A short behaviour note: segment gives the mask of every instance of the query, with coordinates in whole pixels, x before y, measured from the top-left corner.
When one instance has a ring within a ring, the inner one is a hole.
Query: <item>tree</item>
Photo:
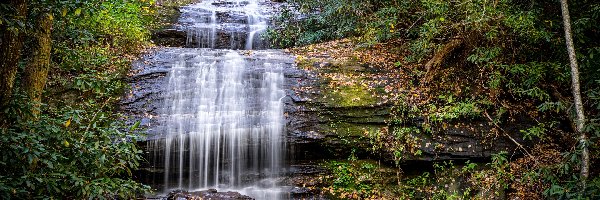
[[[572,91],[573,92],[576,115],[575,124],[576,129],[576,133],[579,134],[579,142],[582,148],[581,170],[581,174],[582,182],[585,189],[585,182],[589,175],[589,151],[587,145],[587,136],[583,130],[585,122],[585,118],[584,111],[580,89],[579,74],[579,69],[576,56],[572,37],[572,33],[570,23],[570,17],[569,13],[567,0],[561,0],[561,7],[564,26],[565,35],[567,50],[569,58],[571,69]]]
[[[0,28],[3,33],[2,38],[2,44],[0,44],[0,107],[5,106],[11,97],[15,78],[17,73],[18,63],[23,45],[24,30],[21,29],[24,27],[16,28],[11,28],[7,23]],[[14,20],[20,22],[19,24],[25,24],[27,13],[27,0],[10,0],[9,6],[15,9]],[[0,116],[0,120],[4,120],[2,116]],[[4,122],[0,122],[1,125]]]
[[[47,13],[43,13],[39,15],[36,26],[36,30],[33,36],[32,52],[33,51],[32,57],[24,70],[22,80],[22,87],[25,92],[33,103],[37,105],[41,102],[41,95],[44,89],[46,83],[50,62],[50,58],[52,42],[51,33],[53,21],[53,16]],[[37,115],[39,112],[38,106],[34,106],[31,114]]]

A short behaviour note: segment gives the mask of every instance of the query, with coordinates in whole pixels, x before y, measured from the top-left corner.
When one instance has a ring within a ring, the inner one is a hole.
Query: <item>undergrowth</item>
[[[483,133],[483,138],[517,137],[514,143],[526,144],[524,148],[517,148],[521,155],[507,157],[498,151],[490,163],[464,175],[470,189],[453,192],[430,187],[426,193],[423,188],[447,168],[424,176],[413,184],[424,183],[409,192],[408,198],[461,199],[478,197],[482,199],[512,196],[542,198],[595,199],[597,194],[598,170],[592,170],[590,179],[584,188],[580,183],[579,168],[581,146],[577,145],[573,127],[573,108],[570,89],[571,83],[559,4],[555,1],[520,1],[512,0],[490,1],[451,1],[431,0],[403,1],[393,0],[356,2],[352,0],[300,1],[292,0],[290,8],[274,19],[274,28],[268,31],[275,44],[281,47],[298,46],[350,37],[356,45],[349,47],[354,52],[368,52],[374,49],[403,49],[394,53],[399,58],[374,54],[368,55],[376,61],[368,63],[373,68],[380,66],[402,75],[406,82],[381,87],[388,91],[395,91],[398,97],[394,103],[394,116],[388,121],[389,128],[364,134],[371,143],[374,154],[383,151],[400,165],[404,160],[417,158],[422,155],[422,138],[434,137],[450,127],[462,123],[484,124],[491,129]],[[598,164],[598,144],[600,112],[600,74],[599,63],[600,44],[594,39],[600,36],[596,21],[600,20],[600,3],[593,1],[569,2],[577,56],[580,63],[580,79],[587,121],[584,130],[591,137],[588,145],[591,150],[592,166]],[[446,151],[442,144],[431,144],[436,151]],[[556,158],[550,159],[547,152],[539,151],[540,146]]]
[[[110,0],[108,1],[81,1],[49,3],[44,1],[33,1],[28,5],[32,13],[41,12],[49,12],[53,14],[52,47],[50,71],[44,92],[41,105],[35,105],[22,93],[21,88],[16,87],[9,105],[1,111],[9,123],[1,128],[0,149],[3,153],[0,157],[0,198],[5,199],[133,199],[150,192],[150,188],[132,179],[132,173],[140,164],[142,151],[136,146],[136,142],[144,137],[136,128],[140,124],[125,125],[123,116],[118,113],[117,104],[127,87],[125,79],[132,60],[147,47],[151,45],[149,38],[151,24],[156,24],[154,16],[160,8],[154,0],[126,1]],[[23,31],[28,32],[34,21],[28,17],[23,28],[15,25],[20,19],[13,19],[3,14],[4,23],[16,22],[12,26]],[[3,13],[12,12],[9,7],[2,5]],[[39,114],[30,112],[34,109],[39,109]]]

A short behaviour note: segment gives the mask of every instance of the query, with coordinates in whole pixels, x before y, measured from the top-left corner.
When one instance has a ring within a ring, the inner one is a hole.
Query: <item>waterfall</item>
[[[248,50],[253,49],[254,43],[254,39],[257,33],[266,30],[268,26],[267,27],[266,19],[264,19],[264,17],[259,11],[260,8],[256,2],[253,2],[247,5],[248,9],[247,10],[249,33],[246,41],[245,48],[246,49]]]
[[[265,41],[260,39],[260,35],[269,27],[267,22],[270,15],[265,15],[264,12],[268,7],[259,4],[265,0],[237,1],[228,1],[206,0],[182,8],[182,15],[179,23],[180,29],[186,31],[187,35],[186,46],[192,47],[207,48],[247,49],[245,50],[265,48]]]
[[[281,166],[283,146],[282,134],[284,126],[282,104],[281,100],[284,96],[282,66],[276,63],[259,63],[245,59],[238,52],[230,50],[213,51],[201,50],[203,55],[185,54],[179,55],[179,61],[173,64],[169,73],[165,97],[164,114],[165,120],[163,129],[166,134],[164,150],[165,189],[180,188],[192,189],[214,187],[237,187],[244,186],[243,179],[267,178],[277,175]],[[169,183],[174,173],[177,177],[177,184]]]
[[[250,52],[239,51],[234,49],[249,49],[264,48],[263,41],[257,36],[267,28],[267,17],[260,12],[265,9],[258,0],[237,1],[205,0],[183,8],[179,27],[188,33],[187,45],[197,47],[179,49],[179,53],[170,64],[163,89],[164,107],[159,111],[160,123],[156,131],[162,138],[149,145],[153,150],[152,162],[158,167],[164,170],[162,189],[168,191],[176,189],[195,190],[213,188],[238,191],[259,199],[275,199],[282,196],[277,188],[277,178],[282,172],[285,147],[283,105],[282,100],[285,95],[284,86],[283,64],[275,58],[269,60],[270,53],[260,51]],[[253,58],[248,54],[261,54]]]

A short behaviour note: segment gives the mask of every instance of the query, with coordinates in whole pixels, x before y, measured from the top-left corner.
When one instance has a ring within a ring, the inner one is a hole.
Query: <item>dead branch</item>
[[[531,154],[529,152],[525,147],[518,142],[511,136],[493,120],[487,112],[484,112],[485,116],[489,119],[492,124],[497,128],[507,137],[515,144],[521,149],[523,150],[525,154],[531,158],[536,164],[539,164],[536,158]]]

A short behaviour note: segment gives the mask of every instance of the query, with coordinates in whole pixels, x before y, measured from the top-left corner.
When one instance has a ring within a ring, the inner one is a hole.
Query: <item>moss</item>
[[[172,28],[173,26],[178,20],[181,14],[180,7],[186,5],[191,4],[196,2],[196,0],[179,0],[175,1],[162,1],[161,5],[157,8],[157,13],[153,15],[154,19],[148,28],[152,31],[155,31],[165,29]]]
[[[336,107],[350,107],[369,106],[377,104],[377,98],[374,97],[372,93],[368,91],[367,87],[363,86],[359,84],[354,84],[350,85],[340,86],[334,89],[323,89],[323,95],[320,99],[329,106]]]
[[[319,59],[313,58],[309,58],[301,56],[297,56],[295,61],[298,68],[305,70],[313,70],[314,68],[315,63],[319,63]]]
[[[347,74],[348,74],[366,71],[365,70],[364,64],[361,63],[359,59],[355,57],[351,57],[351,58],[335,60],[332,61],[332,71]]]

